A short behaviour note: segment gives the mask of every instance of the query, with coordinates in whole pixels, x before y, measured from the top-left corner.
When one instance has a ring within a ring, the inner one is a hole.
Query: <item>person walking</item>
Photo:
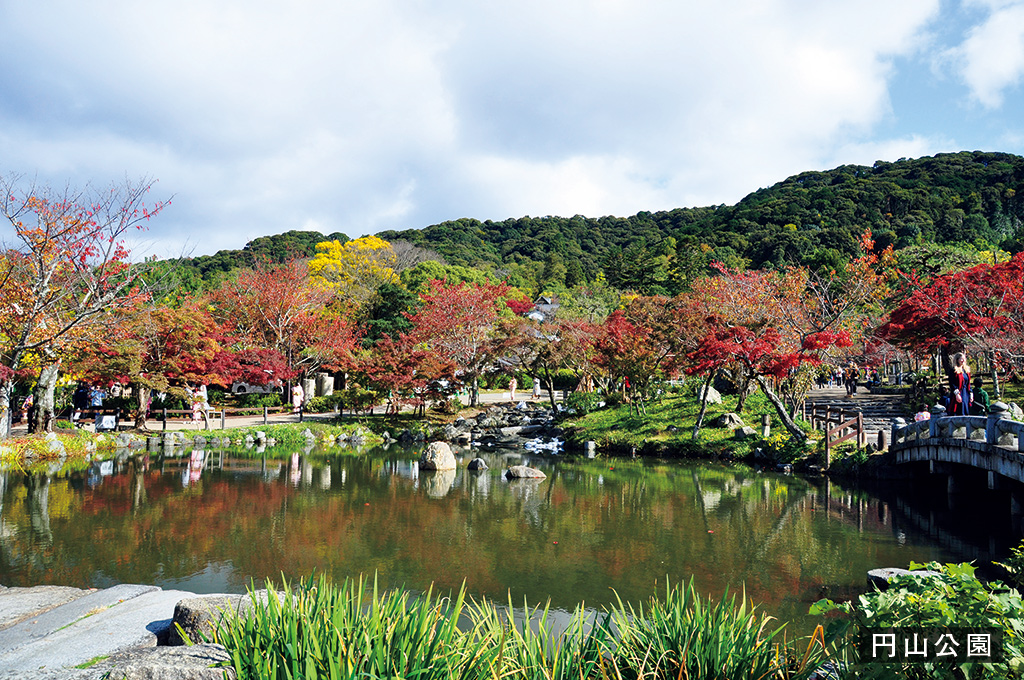
[[[517,381],[515,376],[512,376],[509,382],[509,386],[510,400],[513,404],[515,402],[516,398]]]

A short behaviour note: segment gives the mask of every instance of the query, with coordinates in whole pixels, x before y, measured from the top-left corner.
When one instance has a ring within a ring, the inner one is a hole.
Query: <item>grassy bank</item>
[[[662,399],[647,406],[646,414],[640,415],[624,404],[604,408],[585,415],[570,417],[563,424],[569,436],[576,442],[595,441],[603,452],[620,455],[633,453],[666,457],[674,456],[749,460],[753,458],[755,450],[760,449],[771,461],[789,463],[814,450],[798,444],[785,430],[771,405],[761,392],[749,396],[740,415],[745,424],[753,428],[757,434],[747,438],[737,438],[735,430],[713,427],[709,424],[722,414],[736,412],[738,396],[724,395],[721,404],[709,404],[702,429],[696,439],[691,435],[700,410],[700,402],[694,395],[680,393],[667,394]],[[760,436],[762,417],[768,415],[770,424],[770,435],[766,440]]]

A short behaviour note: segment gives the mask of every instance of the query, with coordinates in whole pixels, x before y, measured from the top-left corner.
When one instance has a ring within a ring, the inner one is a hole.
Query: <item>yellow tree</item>
[[[371,300],[379,287],[386,283],[398,283],[398,278],[395,272],[397,265],[396,254],[388,242],[371,235],[341,244],[338,240],[324,242],[317,245],[317,254],[309,263],[309,272],[312,277],[325,283],[352,312]]]

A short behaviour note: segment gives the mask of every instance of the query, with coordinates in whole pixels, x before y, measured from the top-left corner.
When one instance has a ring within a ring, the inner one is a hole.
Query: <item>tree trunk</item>
[[[545,377],[547,389],[553,413],[557,413],[557,407],[553,382],[550,371],[546,366],[545,369]]]
[[[692,432],[692,439],[696,440],[702,427],[707,408],[707,404],[709,393],[709,388],[718,369],[712,368],[704,382],[704,387],[702,391],[701,406],[697,419]]]
[[[50,432],[53,428],[55,404],[54,395],[56,383],[59,374],[60,362],[58,361],[43,367],[40,371],[39,378],[34,393],[34,419],[29,424],[31,431],[37,433]]]
[[[10,436],[11,420],[12,413],[11,408],[11,398],[14,388],[13,380],[4,380],[0,382],[0,440],[6,439]]]
[[[749,395],[749,391],[751,376],[745,367],[740,368],[742,378],[736,386],[739,391],[738,396],[737,408],[736,410],[737,414],[741,415],[743,411],[745,403]]]
[[[151,392],[150,388],[137,383],[135,386],[137,397],[137,407],[135,419],[135,428],[139,430],[143,430],[147,428],[147,417],[149,400]]]
[[[756,376],[755,378],[758,384],[774,408],[781,421],[788,432],[799,441],[806,441],[808,438],[806,433],[797,426],[793,418],[790,417],[785,405],[765,381],[762,376]]]

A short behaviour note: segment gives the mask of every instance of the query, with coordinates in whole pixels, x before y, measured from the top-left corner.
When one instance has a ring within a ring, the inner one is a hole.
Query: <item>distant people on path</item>
[[[533,383],[532,399],[539,399],[540,395],[541,386],[539,378],[534,378]]]
[[[512,376],[509,382],[510,401],[514,403],[516,398],[516,394],[517,382],[515,376]]]
[[[973,393],[971,387],[971,377],[965,353],[957,351],[951,359],[952,369],[949,375],[949,389],[950,397],[947,412],[950,416],[959,415],[970,415],[973,398]]]
[[[84,383],[80,382],[72,396],[72,403],[73,409],[71,419],[72,423],[76,425],[81,418],[84,411],[89,407],[90,399],[90,387]]]
[[[974,387],[973,392],[973,402],[971,406],[971,413],[974,415],[988,415],[991,406],[989,394],[983,388],[983,381],[981,377],[975,377],[973,383]]]
[[[305,394],[301,382],[297,382],[293,387],[291,393],[293,409],[293,413],[299,414],[304,402]]]
[[[859,377],[859,370],[855,364],[851,362],[845,371],[844,378],[847,396],[854,396],[857,392],[857,385]]]
[[[195,388],[187,382],[185,388],[189,398],[192,412],[192,421],[197,427],[201,416],[205,422],[208,418],[208,411],[209,407],[207,385],[201,384]]]

